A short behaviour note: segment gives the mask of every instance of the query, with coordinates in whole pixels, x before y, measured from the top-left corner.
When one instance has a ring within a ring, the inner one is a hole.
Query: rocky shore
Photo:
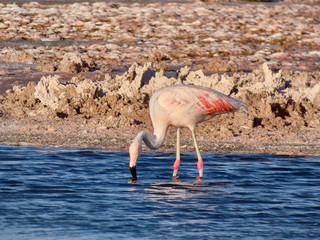
[[[0,143],[22,145],[104,148],[109,149],[126,149],[137,132],[145,127],[151,133],[152,128],[148,112],[148,101],[153,92],[160,87],[176,84],[194,84],[213,88],[244,102],[250,107],[247,114],[236,113],[219,116],[200,125],[198,131],[200,147],[205,151],[292,154],[320,154],[320,30],[319,5],[299,4],[263,4],[239,3],[227,4],[204,2],[174,3],[79,3],[60,5],[46,5],[33,2],[20,5],[0,3]],[[183,130],[183,150],[193,151],[190,132]],[[163,150],[174,150],[175,132],[172,127]]]

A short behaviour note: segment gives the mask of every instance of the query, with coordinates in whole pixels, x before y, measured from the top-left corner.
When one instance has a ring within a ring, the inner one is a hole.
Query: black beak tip
[[[136,170],[136,166],[132,166],[134,167],[130,167],[130,171],[132,176],[132,181],[136,181],[137,179]]]

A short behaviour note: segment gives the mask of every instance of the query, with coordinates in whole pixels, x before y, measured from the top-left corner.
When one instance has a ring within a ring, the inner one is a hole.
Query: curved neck
[[[143,140],[147,147],[151,149],[157,149],[161,147],[164,141],[166,134],[167,128],[162,128],[164,129],[160,129],[154,132],[153,136],[151,138],[149,135],[146,131],[142,130],[144,131],[139,132],[135,140],[138,141],[140,146],[141,146]]]
[[[136,168],[137,161],[141,152],[142,146],[142,142],[143,140],[148,148],[152,149],[156,149],[160,148],[164,141],[167,130],[168,125],[164,125],[159,127],[154,127],[154,133],[152,137],[149,136],[147,132],[143,131],[139,132],[134,140],[130,146],[129,150],[130,156],[130,165],[129,163],[131,173],[133,178],[133,181],[137,181]]]

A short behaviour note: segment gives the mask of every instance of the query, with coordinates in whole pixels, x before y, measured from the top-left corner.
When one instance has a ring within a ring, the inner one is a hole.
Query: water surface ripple
[[[293,157],[266,155],[244,155],[207,153],[203,155],[205,164],[203,185],[195,185],[197,173],[195,154],[191,153],[182,155],[182,163],[179,171],[180,183],[174,183],[171,178],[174,153],[144,153],[139,161],[137,170],[139,179],[138,184],[127,184],[130,177],[127,153],[96,150],[19,147],[0,146],[0,239],[177,239],[320,239],[320,157]]]

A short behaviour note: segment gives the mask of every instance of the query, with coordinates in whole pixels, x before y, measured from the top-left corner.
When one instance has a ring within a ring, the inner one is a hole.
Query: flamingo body
[[[196,141],[194,130],[197,124],[210,119],[216,115],[219,114],[237,111],[246,111],[247,107],[245,104],[237,100],[212,89],[193,85],[174,85],[157,90],[151,97],[149,104],[150,115],[154,129],[154,133],[152,139],[145,131],[141,131],[130,146],[129,152],[130,154],[130,168],[134,181],[137,179],[136,174],[136,163],[141,151],[142,140],[150,149],[156,149],[162,146],[168,126],[174,126],[178,128],[177,133],[177,158],[174,167],[174,177],[176,176],[180,163],[180,145],[179,128],[186,127],[191,130],[198,157],[198,166],[200,177],[202,178],[203,163]]]
[[[207,120],[218,114],[235,111],[240,107],[245,105],[239,101],[225,95],[212,89],[189,85],[175,85],[173,86],[163,88],[155,92],[150,99],[150,115],[154,126],[158,124],[158,121],[162,125],[181,127],[186,127],[190,129],[194,128],[196,124]]]

